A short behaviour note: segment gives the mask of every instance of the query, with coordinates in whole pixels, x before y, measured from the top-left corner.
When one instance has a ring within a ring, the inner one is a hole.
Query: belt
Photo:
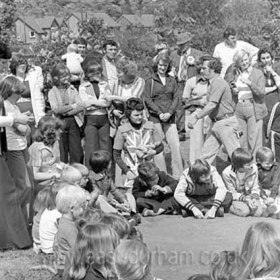
[[[226,114],[220,117],[214,118],[212,120],[213,122],[217,122],[231,117],[234,116],[234,113],[230,113]]]
[[[243,99],[237,101],[240,103],[248,102],[253,103],[253,98],[248,98],[250,99]]]

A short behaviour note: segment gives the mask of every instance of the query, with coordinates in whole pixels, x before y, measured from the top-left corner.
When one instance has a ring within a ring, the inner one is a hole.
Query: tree
[[[13,27],[14,23],[14,19],[16,10],[16,6],[14,0],[1,0],[0,3],[0,40],[5,42],[9,42]]]

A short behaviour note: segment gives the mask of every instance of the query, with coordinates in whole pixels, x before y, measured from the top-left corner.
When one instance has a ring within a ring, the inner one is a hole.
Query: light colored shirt
[[[73,53],[67,53],[61,56],[62,60],[66,60],[66,65],[69,69],[71,74],[78,75],[83,72],[81,65],[81,64],[83,61],[83,59],[80,54],[72,52]]]
[[[237,50],[241,50],[242,49],[249,53],[252,60],[252,65],[257,59],[257,54],[259,49],[256,47],[246,42],[237,39],[236,46],[233,48],[229,46],[224,42],[217,44],[214,50],[213,56],[221,59],[222,67],[221,75],[223,78],[225,74],[227,69],[233,62],[233,57]]]
[[[107,77],[107,81],[109,85],[110,89],[112,93],[115,93],[117,89],[118,81],[117,69],[115,63],[108,60],[105,55],[104,60],[106,71]]]
[[[16,151],[23,150],[27,148],[27,141],[26,136],[21,135],[17,132],[16,128],[10,126],[6,128],[7,145],[9,145],[7,147],[9,151]],[[13,118],[18,118],[22,114],[21,113],[18,107],[10,102],[9,100],[5,100],[4,103],[5,108],[7,116]]]
[[[39,226],[39,233],[41,245],[41,249],[44,253],[48,254],[53,253],[53,247],[55,236],[57,232],[58,228],[58,221],[61,217],[61,213],[56,209],[50,210],[46,209],[42,214]]]

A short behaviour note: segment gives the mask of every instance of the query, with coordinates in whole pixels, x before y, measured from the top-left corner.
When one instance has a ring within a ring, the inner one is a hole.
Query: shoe
[[[135,213],[134,216],[133,214],[131,218],[135,220],[137,224],[137,225],[141,223],[141,215],[139,213]]]
[[[178,215],[179,213],[179,211],[175,209],[174,209],[172,213],[172,215]]]
[[[142,215],[143,217],[156,216],[156,212],[155,214],[154,211],[150,209],[145,208],[142,213]]]
[[[187,212],[187,210],[183,209],[182,208],[181,213],[182,217],[185,218],[189,216]]]
[[[216,217],[224,217],[224,207],[222,206],[218,208],[216,212]]]

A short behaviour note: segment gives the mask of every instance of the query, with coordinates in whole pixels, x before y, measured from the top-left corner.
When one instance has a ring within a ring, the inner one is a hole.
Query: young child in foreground
[[[78,231],[75,222],[80,216],[86,208],[87,204],[87,196],[86,191],[81,188],[69,184],[61,189],[58,193],[56,197],[56,203],[57,209],[62,215],[59,222],[55,241],[54,252],[56,256],[56,261],[58,273],[59,276],[62,276],[64,271],[65,259],[70,250],[74,247]]]
[[[178,214],[180,210],[180,206],[176,200],[175,200],[173,195],[177,185],[178,181],[164,172],[160,171],[153,162],[143,162],[138,167],[138,176],[134,181],[132,193],[136,200],[136,204],[139,212],[143,214],[143,216],[155,216],[163,214]]]
[[[236,215],[244,217],[251,215],[252,216],[262,216],[264,208],[262,199],[260,197],[260,188],[258,180],[258,170],[257,166],[253,162],[253,156],[248,150],[241,148],[237,148],[232,154],[231,165],[226,168],[225,169],[222,174],[223,179],[228,190],[232,193],[233,199],[232,205],[230,208],[230,212]]]
[[[280,199],[279,195],[280,175],[280,164],[275,161],[274,154],[270,148],[266,147],[262,147],[257,150],[256,154],[256,158],[258,170],[258,176],[259,182],[261,189],[261,197],[268,208],[264,211],[263,216],[269,216],[273,218],[280,218]]]
[[[61,59],[64,60],[66,60],[66,65],[70,71],[71,75],[71,81],[76,81],[80,80],[81,76],[83,72],[81,65],[82,61],[83,63],[83,59],[82,57],[78,52],[78,46],[75,44],[69,44],[67,48],[67,53],[63,55],[62,55]]]
[[[228,212],[232,201],[232,195],[227,190],[222,179],[218,173],[215,167],[209,165],[205,160],[197,159],[190,167],[183,172],[175,191],[174,196],[183,209],[182,212],[183,217],[192,216],[199,219],[205,218],[209,219],[213,219],[216,217],[224,217],[224,212]]]
[[[161,280],[153,276],[151,271],[152,263],[152,259],[151,254],[146,244],[139,240],[127,240],[121,242],[114,251],[113,260],[114,265],[115,269],[118,279],[127,280],[144,280],[142,279],[149,280]]]

